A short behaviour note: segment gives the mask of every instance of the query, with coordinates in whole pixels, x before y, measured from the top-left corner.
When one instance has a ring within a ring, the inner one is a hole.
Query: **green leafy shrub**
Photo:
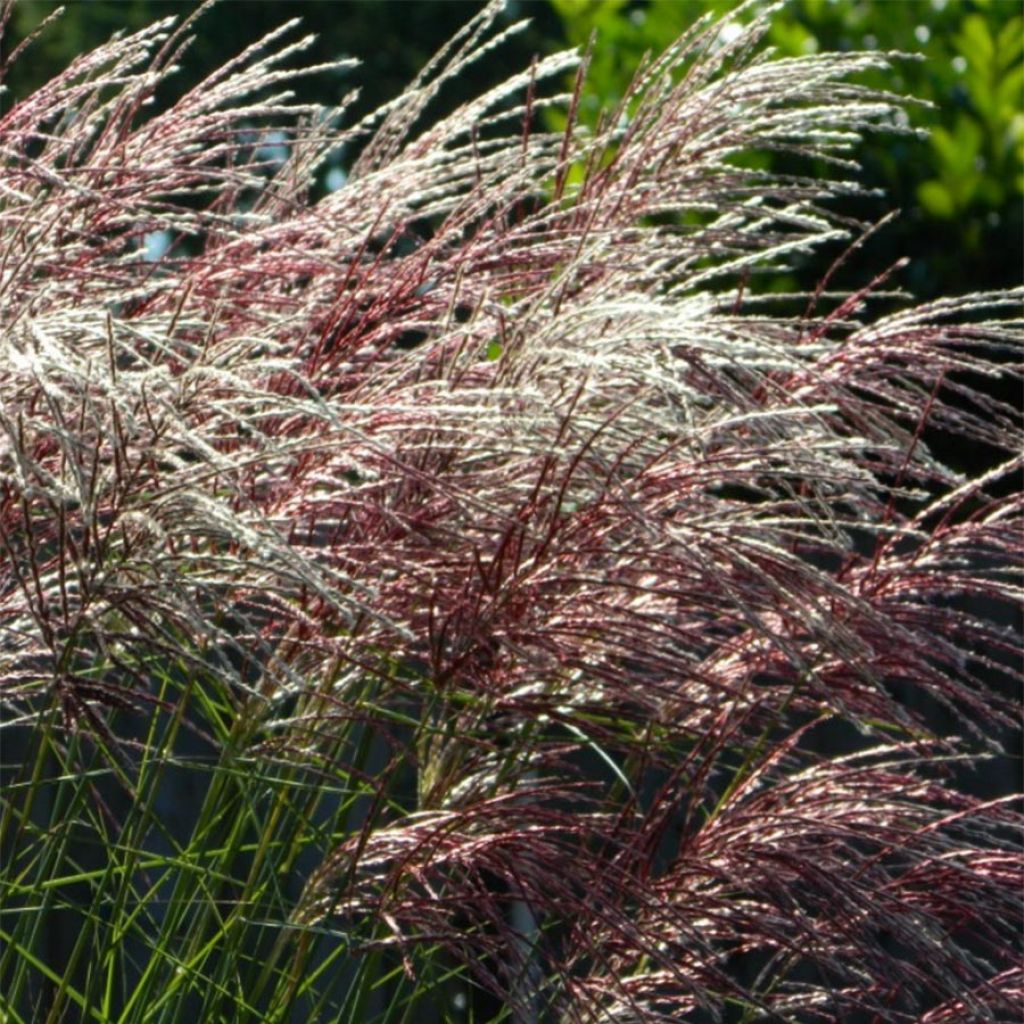
[[[876,243],[875,264],[912,255],[911,282],[917,294],[934,296],[964,289],[1016,284],[1020,278],[1024,187],[1024,19],[1018,4],[1001,0],[794,0],[775,11],[767,40],[784,56],[864,49],[901,53],[919,59],[901,60],[893,71],[868,73],[863,80],[877,88],[905,93],[925,103],[904,108],[908,123],[929,133],[925,139],[867,139],[857,153],[864,167],[863,182],[885,192],[888,204],[902,209],[904,217]],[[601,99],[623,95],[638,60],[649,50],[660,51],[704,11],[745,23],[767,5],[738,5],[727,0],[653,0],[643,3],[620,0],[552,0],[572,44],[584,45],[593,31],[601,41],[589,74],[590,92],[580,108],[592,124]]]

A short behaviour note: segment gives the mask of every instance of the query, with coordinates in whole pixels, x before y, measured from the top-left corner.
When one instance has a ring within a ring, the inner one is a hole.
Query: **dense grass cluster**
[[[576,126],[574,96],[557,95],[578,55],[550,56],[454,113],[435,113],[443,85],[500,44],[491,6],[391,105],[362,123],[290,100],[286,62],[303,47],[275,32],[159,112],[191,29],[164,22],[101,47],[0,116],[0,676],[4,784],[0,844],[0,1017],[12,1022],[556,1021],[577,1024],[688,1021],[968,1024],[1020,1016],[1020,823],[1012,800],[970,796],[969,772],[1015,725],[1019,528],[1020,417],[985,382],[1017,373],[1020,294],[973,295],[921,307],[877,296],[889,272],[859,292],[754,298],[750,277],[864,231],[835,213],[832,197],[857,194],[848,155],[862,130],[896,127],[891,99],[849,81],[887,63],[878,53],[771,59],[757,48],[768,13],[739,35],[706,21],[640,72],[627,98],[592,134]],[[955,473],[928,449],[934,431],[1000,454],[977,479]],[[323,196],[316,176],[339,145],[354,155],[345,185]],[[790,154],[792,173],[765,175],[741,157],[762,148]],[[545,134],[540,111],[551,102],[567,105],[567,131]]]

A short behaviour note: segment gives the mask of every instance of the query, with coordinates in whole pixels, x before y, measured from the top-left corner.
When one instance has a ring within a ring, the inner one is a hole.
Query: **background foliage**
[[[858,150],[865,183],[885,193],[873,213],[897,207],[903,216],[872,242],[864,258],[876,268],[905,255],[912,260],[903,280],[915,295],[929,297],[1018,282],[1021,272],[1024,177],[1024,25],[1020,5],[1012,0],[901,0],[895,3],[866,0],[791,0],[773,18],[769,41],[782,54],[796,56],[815,52],[877,49],[911,55],[893,76],[866,75],[869,83],[925,102],[906,107],[910,123],[928,131],[926,139],[869,137]],[[642,4],[625,0],[551,0],[570,41],[583,46],[595,30],[603,43],[592,64],[587,110],[593,119],[601,98],[621,96],[635,66],[647,51],[661,52],[689,22],[707,11],[720,16],[738,8],[727,0],[651,0]],[[757,8],[756,4],[734,15],[740,21],[749,19]],[[869,206],[857,212],[871,217]]]

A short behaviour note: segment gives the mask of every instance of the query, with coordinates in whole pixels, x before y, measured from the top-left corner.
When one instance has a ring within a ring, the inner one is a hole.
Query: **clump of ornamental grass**
[[[290,98],[288,63],[303,47],[276,31],[156,114],[192,29],[167,20],[89,53],[0,116],[0,689],[4,770],[0,926],[0,1007],[7,1022],[549,1021],[584,1024],[668,1021],[973,1022],[1017,1019],[1021,1010],[1019,821],[1012,800],[971,796],[970,771],[1015,727],[1016,637],[1004,626],[1018,601],[1020,418],[986,382],[1015,374],[1021,293],[969,295],[918,307],[893,295],[889,269],[854,295],[836,292],[827,272],[814,296],[757,299],[747,282],[862,232],[832,201],[859,193],[850,155],[862,131],[897,128],[892,100],[850,80],[889,64],[878,52],[775,59],[758,47],[770,10],[737,36],[705,20],[640,70],[624,101],[589,134],[574,119],[587,61],[573,52],[545,58],[454,113],[432,113],[446,84],[501,44],[494,6],[477,15],[396,102],[361,122]],[[973,478],[944,466],[930,439],[946,435],[985,450],[989,468]],[[345,186],[323,196],[318,177],[341,145],[353,156]],[[787,153],[787,174],[753,170],[743,153]],[[564,133],[543,130],[549,105],[568,111]]]

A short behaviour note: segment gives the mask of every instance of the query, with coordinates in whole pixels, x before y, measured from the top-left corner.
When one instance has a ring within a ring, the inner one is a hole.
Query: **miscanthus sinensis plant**
[[[0,1017],[15,1022],[547,1021],[586,1024],[663,1021],[951,1023],[1017,1019],[1021,1010],[1019,821],[1012,800],[971,796],[969,770],[1015,726],[1015,636],[1000,624],[1017,602],[1018,498],[1004,478],[1020,469],[1019,418],[984,381],[1013,373],[1021,294],[974,295],[875,315],[885,274],[856,294],[837,294],[826,271],[816,294],[774,305],[750,296],[747,278],[863,232],[828,204],[858,191],[849,157],[861,131],[894,126],[892,100],[850,82],[888,62],[876,52],[777,60],[757,48],[769,10],[738,36],[705,21],[640,71],[624,103],[589,134],[574,119],[586,59],[549,56],[452,114],[429,115],[437,93],[502,42],[493,6],[476,16],[396,102],[363,121],[296,102],[287,91],[301,43],[274,32],[158,114],[148,104],[185,53],[190,26],[165,21],[89,53],[0,117],[0,641],[3,761]],[[949,470],[928,446],[941,433],[1001,453],[977,479]],[[345,186],[318,198],[316,177],[341,144],[354,156]],[[789,153],[792,174],[754,171],[742,153]],[[543,130],[547,104],[569,111],[564,134]]]

